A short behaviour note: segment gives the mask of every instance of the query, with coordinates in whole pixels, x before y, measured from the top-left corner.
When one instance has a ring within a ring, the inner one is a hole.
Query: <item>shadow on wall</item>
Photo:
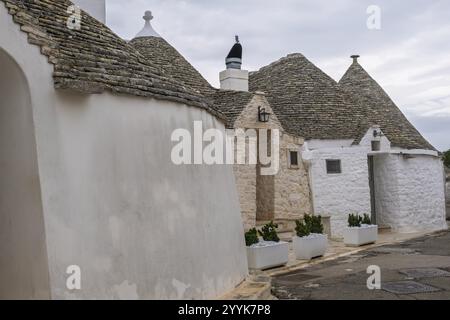
[[[45,235],[38,170],[31,102],[27,81],[21,69],[11,57],[0,48],[0,103],[0,235],[0,299],[50,299],[48,262],[45,241]]]

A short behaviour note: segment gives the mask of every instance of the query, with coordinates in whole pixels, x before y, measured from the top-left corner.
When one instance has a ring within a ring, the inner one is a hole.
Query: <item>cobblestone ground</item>
[[[286,274],[277,276],[272,279],[272,294],[280,299],[318,300],[339,299],[362,300],[387,299],[418,299],[422,300],[445,299],[450,299],[450,232],[446,231],[394,245],[389,245],[363,251],[351,256],[320,264]],[[373,265],[381,267],[381,290],[369,290],[366,283],[369,276],[366,268]]]

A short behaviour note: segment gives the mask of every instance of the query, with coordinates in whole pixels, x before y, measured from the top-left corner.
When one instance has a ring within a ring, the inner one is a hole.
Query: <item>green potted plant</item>
[[[362,217],[358,214],[349,214],[348,219],[348,227],[344,231],[344,243],[348,246],[360,246],[370,244],[376,242],[378,237],[378,226],[373,224],[369,215],[365,213]]]
[[[262,227],[260,231],[258,231],[254,228],[245,233],[245,237],[247,248],[247,252],[248,264],[250,269],[263,270],[284,265],[288,262],[289,246],[287,242],[280,241],[277,232],[278,225],[271,222]],[[262,238],[262,242],[259,238],[258,234]]]
[[[327,235],[323,234],[323,225],[321,220],[321,216],[305,215],[303,221],[296,221],[296,235],[293,239],[293,243],[295,254],[297,259],[304,260],[310,260],[316,257],[323,256],[327,250],[328,244],[328,240]]]

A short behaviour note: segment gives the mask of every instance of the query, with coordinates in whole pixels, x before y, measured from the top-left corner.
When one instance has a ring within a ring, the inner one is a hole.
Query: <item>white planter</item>
[[[360,246],[377,242],[378,234],[378,225],[364,225],[360,227],[347,227],[344,231],[344,241],[345,245],[350,246]]]
[[[293,243],[296,259],[301,260],[310,260],[316,257],[323,256],[327,250],[328,244],[328,239],[327,235],[321,234],[312,234],[309,236],[300,238],[296,236],[293,239]]]
[[[285,265],[288,261],[289,249],[289,244],[286,242],[260,242],[260,243],[247,248],[248,265],[250,269],[262,270]]]

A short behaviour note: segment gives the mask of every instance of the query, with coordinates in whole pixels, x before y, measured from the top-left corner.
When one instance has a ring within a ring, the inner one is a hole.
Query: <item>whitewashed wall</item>
[[[446,229],[445,214],[445,200],[443,178],[443,169],[441,160],[437,157],[426,155],[413,155],[407,158],[400,154],[390,154],[375,157],[375,170],[376,200],[377,216],[381,225],[388,226],[394,231],[403,232],[429,231]]]
[[[447,182],[446,183],[446,203],[447,219],[450,219],[450,177],[449,177]]]
[[[342,237],[344,228],[347,226],[348,214],[353,213],[363,214],[371,212],[368,170],[367,153],[365,149],[360,147],[349,147],[345,148],[321,149],[312,151],[306,156],[304,152],[304,157],[310,158],[310,174],[312,182],[313,203],[315,214],[327,215],[331,216],[331,229],[333,237]],[[326,159],[341,159],[342,174],[327,174],[326,165]]]
[[[170,135],[175,128],[191,128],[194,120],[203,120],[206,128],[224,129],[224,125],[205,111],[180,104],[149,99],[108,94],[90,95],[56,92],[53,86],[52,67],[40,53],[38,47],[29,45],[26,37],[6,12],[4,6],[0,4],[0,48],[4,48],[17,61],[29,83],[33,113],[48,257],[51,299],[136,299],[213,298],[233,288],[243,280],[247,273],[247,265],[237,191],[231,166],[176,166],[171,164],[170,157],[171,148]],[[69,291],[66,287],[66,268],[70,265],[80,265],[82,273],[82,288],[78,291]]]

